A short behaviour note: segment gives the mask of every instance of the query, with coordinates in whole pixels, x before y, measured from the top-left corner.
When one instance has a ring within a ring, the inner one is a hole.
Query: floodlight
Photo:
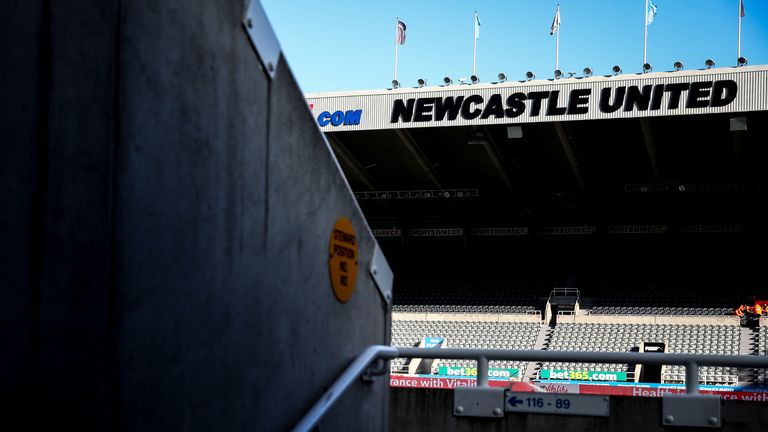
[[[392,88],[395,89],[399,88],[400,86],[400,85],[399,81],[395,79],[396,80],[392,80]]]
[[[529,81],[535,78],[535,74],[531,71],[527,71],[525,75],[526,76],[526,80]]]
[[[479,81],[479,77],[475,75],[472,75],[470,78],[472,84],[477,84]]]
[[[747,65],[748,61],[747,60],[745,57],[739,57],[737,60],[737,65],[739,66],[743,66]]]
[[[418,87],[424,87],[426,84],[426,80],[421,78],[417,80]]]
[[[652,71],[652,67],[650,63],[644,63],[643,66],[643,73],[647,73]]]
[[[683,69],[684,67],[683,63],[679,61],[676,61],[673,65],[675,71],[679,71]]]
[[[584,77],[590,77],[593,73],[592,69],[588,67],[587,67],[583,69],[583,73]]]
[[[554,72],[554,75],[555,79],[558,79],[562,77],[562,71],[558,69],[557,68]]]
[[[450,85],[454,82],[453,81],[450,77],[447,76],[443,78],[443,81],[446,86]]]
[[[705,62],[705,65],[707,69],[709,69],[715,66],[715,62],[711,59],[707,59]]]
[[[498,74],[498,82],[505,82],[507,80],[507,76],[503,72]]]
[[[612,67],[612,69],[613,75],[617,75],[622,73],[622,69],[620,66],[616,65]]]

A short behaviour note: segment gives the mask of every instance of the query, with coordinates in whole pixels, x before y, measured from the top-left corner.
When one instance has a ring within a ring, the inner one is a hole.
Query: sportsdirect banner
[[[477,377],[477,367],[462,367],[440,366],[438,370],[439,375]],[[489,368],[488,377],[491,378],[519,378],[519,369],[497,368]]]
[[[606,381],[627,381],[627,376],[626,372],[606,372],[583,370],[584,371],[554,370],[541,370],[540,375],[541,379],[562,380],[571,380]]]

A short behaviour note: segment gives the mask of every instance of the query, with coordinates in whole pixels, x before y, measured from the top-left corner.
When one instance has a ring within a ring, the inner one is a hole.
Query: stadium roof
[[[764,191],[768,113],[768,67],[762,66],[732,68],[467,85],[437,86],[306,95],[313,115],[324,132],[373,227],[456,226],[472,227],[595,224],[742,223]]]

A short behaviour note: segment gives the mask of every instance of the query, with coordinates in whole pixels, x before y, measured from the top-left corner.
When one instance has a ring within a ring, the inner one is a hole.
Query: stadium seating
[[[595,306],[590,310],[589,314],[600,315],[653,315],[676,316],[700,316],[723,315],[733,315],[733,308],[727,307],[657,307],[637,306],[633,307],[629,306]]]
[[[548,293],[546,285],[542,284],[523,282],[514,283],[492,282],[432,281],[405,281],[399,283],[394,292],[394,312],[471,313],[497,313],[522,314],[539,309],[541,301]]]
[[[722,354],[739,354],[739,327],[726,325],[618,324],[585,324],[561,323],[556,326],[548,349],[553,350],[582,351],[611,351],[626,352],[638,347],[642,341],[667,343],[667,352],[675,353]],[[699,373],[700,381],[709,384],[736,384],[738,377],[737,368],[721,367],[701,367]],[[604,371],[627,371],[627,365],[611,364],[598,364],[548,363],[544,362],[541,369],[588,369]],[[685,371],[683,366],[663,366],[662,371],[662,381],[670,383],[684,382]]]
[[[603,315],[647,315],[694,316],[732,315],[734,310],[744,299],[739,290],[730,289],[726,283],[718,289],[703,290],[706,285],[702,282],[697,282],[702,286],[687,286],[682,282],[676,282],[648,280],[644,281],[640,280],[633,284],[625,282],[604,286],[604,282],[595,284],[595,286],[583,288],[583,292],[591,293],[595,298],[589,313]],[[701,292],[708,292],[705,296],[697,294]]]
[[[394,320],[392,324],[392,334],[391,345],[396,346],[407,347],[417,345],[425,337],[445,337],[449,347],[462,348],[519,349],[532,349],[540,327],[539,323],[525,322],[492,322],[470,321],[436,321]],[[517,368],[522,370],[526,362],[502,361],[489,361],[489,367],[498,368]],[[440,362],[437,366],[474,366],[476,361],[468,360],[446,360]],[[405,359],[395,359],[390,364],[390,371],[395,372],[402,370]]]
[[[768,327],[760,327],[759,329],[757,345],[757,355],[765,356],[768,355]],[[755,384],[763,386],[768,386],[768,369],[761,368],[756,370],[755,380]]]
[[[615,323],[579,323],[577,317],[557,321],[549,337],[542,333],[541,323],[515,323],[468,321],[412,321],[393,319],[392,346],[415,346],[426,336],[446,337],[449,347],[564,350],[569,351],[625,352],[638,348],[641,342],[664,342],[668,353],[723,354],[740,354],[741,332],[734,319],[734,325],[716,325],[720,318],[707,324],[692,324],[688,318],[675,325],[675,317],[720,317],[732,315],[734,309],[743,299],[743,289],[708,290],[706,295],[694,295],[698,290],[725,283],[719,280],[670,280],[636,277],[612,280],[596,275],[595,279],[585,281],[585,289],[580,289],[580,309],[569,311],[557,310],[558,314],[618,316]],[[395,290],[393,312],[508,315],[541,313],[554,284],[547,285],[540,276],[528,280],[511,282],[468,281],[400,280]],[[629,372],[628,381],[635,378],[627,365],[614,364],[546,362],[540,364],[540,369],[569,370],[589,370],[601,372]],[[740,380],[739,369],[731,367],[700,367],[698,376],[702,384],[736,385]],[[664,365],[661,371],[662,383],[685,383],[685,370],[683,366]],[[624,317],[669,317],[661,324],[629,324]],[[525,362],[491,362],[490,367],[525,368]],[[768,355],[768,333],[760,332],[760,355]],[[439,365],[474,366],[474,360],[442,361]],[[405,359],[391,361],[391,371],[404,371]],[[757,371],[758,384],[768,384],[768,371]],[[535,378],[534,363],[528,363],[527,377]],[[742,371],[742,382],[752,382],[750,378]],[[601,317],[596,321],[612,321]]]
[[[442,304],[430,305],[397,305],[393,306],[393,312],[409,312],[432,313],[494,313],[517,314],[526,314],[537,311],[536,307],[529,305],[525,306],[517,305],[513,306],[509,305],[446,305]]]

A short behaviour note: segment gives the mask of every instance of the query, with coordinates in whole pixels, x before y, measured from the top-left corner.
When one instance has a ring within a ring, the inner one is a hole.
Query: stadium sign
[[[599,77],[560,79],[556,80],[451,86],[309,95],[308,100],[322,130],[362,130],[446,126],[522,123],[621,118],[760,111],[768,110],[768,98],[763,89],[768,88],[768,67],[763,66]]]
[[[477,367],[464,367],[440,366],[438,370],[439,375],[467,377],[477,377]],[[499,368],[489,368],[488,375],[489,378],[519,378],[519,369]]]
[[[429,97],[402,99],[395,99],[389,123],[426,122],[440,120],[455,121],[459,115],[466,120],[497,118],[515,118],[527,113],[529,117],[536,117],[540,115],[554,117],[577,114],[588,114],[592,88],[574,88],[561,97],[560,90],[506,93],[493,93],[486,99],[480,94],[449,96],[442,98]],[[638,111],[659,111],[664,103],[669,110],[695,108],[718,107],[726,106],[735,100],[738,90],[738,84],[732,80],[720,80],[718,81],[696,81],[688,83],[619,86],[615,88],[608,86],[600,89],[598,108],[603,113],[613,113],[621,109],[625,112]],[[546,105],[546,109],[542,111],[542,105]]]
[[[408,233],[409,237],[462,237],[464,234],[464,229],[460,227],[454,228],[414,228],[409,230]]]
[[[553,370],[542,370],[540,373],[540,379],[565,380],[603,381],[626,381],[627,377],[626,372],[606,372],[583,370],[585,371],[561,370]]]
[[[479,237],[488,236],[526,236],[530,233],[528,227],[482,227],[478,228],[473,228],[471,232],[473,236],[481,236]]]
[[[324,110],[317,118],[318,125],[322,127],[330,125],[334,127],[343,125],[348,126],[360,124],[362,114],[362,110],[358,109],[359,110],[348,110],[343,112],[339,110],[332,113]]]
[[[392,228],[388,229],[372,229],[372,234],[377,238],[397,238],[401,237],[402,233],[399,228]]]

